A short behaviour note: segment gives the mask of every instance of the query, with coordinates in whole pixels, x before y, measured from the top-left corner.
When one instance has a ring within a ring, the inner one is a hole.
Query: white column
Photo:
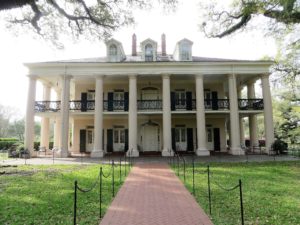
[[[250,143],[250,147],[253,148],[254,146],[258,146],[257,126],[257,119],[256,115],[252,114],[250,114],[249,117],[249,127]],[[255,99],[255,85],[254,87],[255,81],[252,81],[247,84],[247,93],[248,99]]]
[[[163,145],[162,156],[171,156],[173,155],[173,151],[171,151],[172,147],[171,132],[171,107],[170,100],[171,102],[170,91],[170,75],[164,75],[162,76],[163,86]]]
[[[69,110],[70,90],[70,82],[71,76],[67,75],[65,75],[61,77],[62,81],[62,87],[61,106],[61,117],[60,146],[59,153],[60,157],[68,157],[69,153],[68,149],[69,143]]]
[[[41,120],[41,136],[40,147],[44,149],[45,150],[49,149],[49,135],[50,121],[49,117],[43,116]],[[43,84],[43,101],[50,101],[50,93],[51,89],[49,85],[44,83]]]
[[[240,135],[240,142],[243,147],[245,145],[245,141],[244,126],[244,121],[242,116],[240,116],[239,119]],[[238,88],[238,99],[241,99],[242,97],[242,88]]]
[[[36,88],[36,77],[34,76],[28,76],[29,78],[29,82],[27,100],[27,105],[25,123],[25,148],[26,150],[27,148],[30,153],[30,157],[34,157],[36,156],[36,152],[34,150],[34,118],[35,112],[34,108],[35,108]]]
[[[94,148],[92,152],[91,153],[91,157],[103,157],[103,138],[102,140],[103,132],[103,76],[97,76],[96,79],[95,101],[95,105],[94,124]]]
[[[195,76],[196,88],[196,111],[197,131],[197,139],[198,147],[197,145],[196,155],[201,156],[206,156],[210,154],[208,150],[207,151],[206,140],[206,127],[205,116],[204,97],[203,79],[203,75],[200,75],[200,74]]]
[[[129,142],[128,145],[129,148],[127,152],[127,155],[133,157],[138,157],[139,153],[137,149],[137,79],[136,75],[130,75],[129,78],[129,100],[128,129]]]
[[[61,122],[60,113],[57,113],[56,117],[55,118],[54,135],[54,143],[53,147],[57,149],[60,149],[60,136],[61,126]],[[61,102],[61,91],[59,90],[56,91],[57,95],[56,100],[57,102]],[[56,103],[59,104],[61,103]]]
[[[274,130],[273,121],[272,102],[270,89],[269,82],[269,75],[263,75],[261,78],[262,83],[262,87],[264,106],[264,122],[265,130],[266,148],[268,154],[274,141]]]
[[[240,142],[240,131],[239,122],[238,101],[237,91],[236,80],[236,75],[234,74],[230,74],[229,76],[228,74],[229,91],[230,111],[230,153],[233,155],[237,155],[244,154],[241,149]]]

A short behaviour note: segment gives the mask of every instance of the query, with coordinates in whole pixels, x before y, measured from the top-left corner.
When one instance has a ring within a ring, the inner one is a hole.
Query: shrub
[[[279,139],[277,139],[277,141],[276,139],[272,145],[273,150],[277,153],[280,153],[281,154],[286,152],[288,148],[288,144],[285,142]]]
[[[20,141],[16,138],[0,138],[0,142],[3,141]]]

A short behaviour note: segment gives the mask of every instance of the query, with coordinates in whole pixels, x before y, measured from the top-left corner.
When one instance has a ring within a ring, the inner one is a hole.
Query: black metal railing
[[[238,105],[240,110],[263,110],[264,108],[264,104],[263,99],[238,99]]]
[[[161,110],[162,108],[162,100],[137,100],[137,109],[140,110]]]
[[[230,106],[229,99],[204,99],[205,109],[210,110],[229,110],[230,108]]]
[[[36,101],[35,104],[35,112],[55,112],[59,111],[61,106],[61,102],[59,101]]]
[[[103,103],[103,110],[106,111],[128,111],[128,102],[127,104],[125,100],[111,100],[113,101],[104,100]]]
[[[74,100],[69,102],[69,109],[75,111],[79,110],[84,111],[90,111],[95,110],[95,101],[93,100],[82,101],[80,100]]]
[[[195,110],[196,108],[196,100],[194,99],[176,99],[175,98],[174,107],[172,110],[176,111],[185,110]]]

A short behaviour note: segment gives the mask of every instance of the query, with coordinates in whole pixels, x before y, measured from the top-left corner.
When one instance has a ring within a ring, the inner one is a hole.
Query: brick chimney
[[[132,56],[137,56],[137,49],[136,40],[136,36],[134,33],[132,36]]]
[[[162,34],[161,39],[161,44],[162,52],[162,56],[166,56],[166,38],[165,34]]]

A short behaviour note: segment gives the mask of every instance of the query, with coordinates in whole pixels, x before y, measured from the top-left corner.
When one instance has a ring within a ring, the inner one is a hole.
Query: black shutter
[[[124,111],[128,111],[129,99],[129,93],[128,92],[124,92]]]
[[[113,96],[113,92],[108,92],[108,111],[113,111],[113,99],[114,101]]]
[[[85,152],[86,150],[86,130],[84,129],[80,129],[80,152]]]
[[[172,148],[176,153],[176,149],[175,136],[175,128],[173,128],[171,129],[172,143]]]
[[[126,152],[128,151],[128,129],[125,129],[125,145],[124,149],[125,147],[124,152]]]
[[[113,152],[113,130],[111,129],[107,129],[107,152]]]
[[[188,151],[192,151],[194,150],[193,143],[193,128],[187,128],[187,149]]]
[[[175,111],[175,107],[176,101],[175,96],[175,92],[171,92],[171,110],[174,111]]]
[[[186,92],[186,110],[192,110],[192,92]]]
[[[196,138],[196,148],[198,148],[198,141],[197,132],[197,128],[195,128]]]
[[[102,148],[104,151],[104,134],[105,130],[103,128],[102,139]]]
[[[218,93],[216,92],[212,92],[212,109],[214,110],[218,110]]]
[[[87,111],[87,93],[81,93],[81,111],[83,112]]]
[[[219,128],[215,128],[213,129],[214,141],[214,150],[216,151],[220,151],[220,130]]]

